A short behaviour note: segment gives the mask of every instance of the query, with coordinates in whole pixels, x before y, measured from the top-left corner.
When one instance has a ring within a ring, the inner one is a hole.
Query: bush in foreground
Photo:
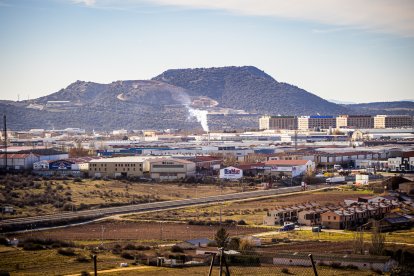
[[[70,248],[59,248],[57,252],[62,255],[65,256],[74,256],[76,255],[74,249]]]

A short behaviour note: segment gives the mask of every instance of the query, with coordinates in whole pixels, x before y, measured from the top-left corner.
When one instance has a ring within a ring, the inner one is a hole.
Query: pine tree
[[[222,227],[220,227],[217,231],[214,238],[216,242],[218,247],[221,248],[227,248],[229,241],[229,235],[226,230]]]

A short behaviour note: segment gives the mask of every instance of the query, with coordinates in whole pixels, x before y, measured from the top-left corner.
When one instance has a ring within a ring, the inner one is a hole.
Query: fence
[[[252,251],[244,252],[240,254],[236,254],[236,252],[226,251],[220,250],[218,254],[212,254],[209,269],[206,275],[213,276],[218,275],[223,276],[258,275],[268,276],[273,275],[346,275],[358,274],[359,270],[357,266],[346,264],[342,264],[339,262],[316,262],[311,254],[297,253],[293,252],[285,255],[268,252]]]

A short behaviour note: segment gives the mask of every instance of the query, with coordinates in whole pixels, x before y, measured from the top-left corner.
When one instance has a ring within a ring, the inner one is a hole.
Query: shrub
[[[8,245],[8,241],[6,237],[0,236],[0,245]]]
[[[83,255],[79,255],[76,257],[76,261],[81,263],[85,263],[90,262],[90,259]]]
[[[227,258],[229,264],[235,264],[243,266],[260,266],[260,260],[258,256],[253,256],[235,255],[228,255]]]
[[[6,271],[0,271],[0,276],[10,276],[10,273]]]
[[[247,224],[244,220],[240,220],[236,223],[239,225],[247,225]]]
[[[337,262],[332,262],[330,266],[333,268],[337,268],[335,269],[341,268],[341,263]]]
[[[80,275],[83,276],[90,276],[90,273],[86,271],[82,271]]]
[[[136,246],[132,244],[128,244],[122,249],[127,250],[136,250]]]
[[[78,183],[82,182],[82,179],[78,177],[74,179],[73,182],[77,182]]]
[[[74,256],[76,255],[74,249],[70,248],[59,248],[57,252],[62,255],[67,256]]]
[[[120,254],[122,253],[122,249],[120,245],[118,244],[116,244],[112,250],[112,253],[115,254]]]
[[[182,248],[176,245],[175,245],[171,247],[171,252],[178,253],[183,253],[184,251]]]
[[[62,208],[64,211],[71,211],[75,209],[75,205],[70,203],[65,203]]]
[[[347,269],[349,269],[358,270],[359,268],[357,266],[350,264],[344,267]]]
[[[40,189],[41,188],[41,184],[39,183],[35,183],[33,186],[34,189]]]
[[[135,250],[142,250],[140,251],[145,250],[149,250],[152,248],[149,246],[139,245],[135,247]]]
[[[42,250],[46,248],[45,246],[38,244],[34,243],[30,243],[31,242],[27,243],[24,243],[23,248],[25,250],[29,251],[33,251]]]
[[[236,221],[231,219],[227,219],[223,222],[228,225],[236,224]]]
[[[285,274],[290,274],[290,272],[288,268],[282,268],[281,272]]]
[[[122,258],[127,259],[133,260],[134,258],[134,256],[129,253],[125,252],[124,251],[121,255]]]
[[[217,247],[217,242],[215,241],[210,241],[207,245],[207,246],[212,247]]]

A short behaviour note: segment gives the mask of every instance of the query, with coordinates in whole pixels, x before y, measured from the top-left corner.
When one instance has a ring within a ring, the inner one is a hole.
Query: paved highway
[[[268,190],[264,190],[229,194],[206,197],[190,199],[157,202],[105,208],[70,212],[65,212],[47,215],[9,219],[0,221],[0,232],[11,228],[17,227],[21,229],[24,227],[37,228],[45,225],[46,222],[49,226],[54,223],[76,220],[90,220],[117,214],[129,213],[156,210],[163,210],[173,208],[204,204],[214,204],[218,202],[239,200],[283,194],[301,191],[301,186],[295,186]],[[328,187],[327,185],[323,184],[324,185],[308,186],[308,189],[314,190],[319,188]]]

